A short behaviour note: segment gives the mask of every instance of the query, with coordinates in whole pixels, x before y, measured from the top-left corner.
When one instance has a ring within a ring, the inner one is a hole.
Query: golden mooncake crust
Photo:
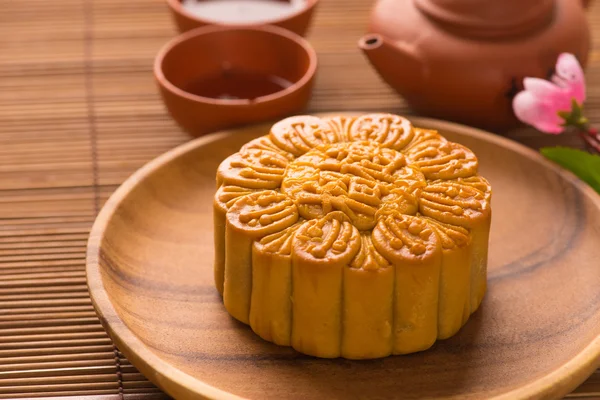
[[[374,244],[381,254],[393,263],[422,263],[435,256],[440,250],[439,239],[423,217],[404,215],[397,213],[392,213],[381,219],[380,219],[372,234]]]
[[[293,246],[294,256],[304,262],[334,264],[339,263],[348,264],[350,261],[360,249],[361,241],[359,231],[352,224],[347,216],[343,212],[334,211],[319,219],[315,219],[307,221],[299,228],[295,235]]]
[[[295,158],[294,155],[280,148],[275,144],[272,141],[269,136],[262,136],[245,144],[240,150],[242,153],[252,149],[259,150],[265,150],[274,152],[282,155],[289,160],[293,160]]]
[[[425,186],[424,176],[415,168],[407,165],[405,157],[399,152],[367,142],[356,142],[352,143],[340,143],[318,147],[297,158],[289,164],[280,190],[294,200],[302,217],[309,219],[318,218],[336,210],[343,211],[359,230],[369,230],[375,225],[377,212],[380,208],[388,206],[400,208],[403,213],[416,213],[417,205],[415,191]]]
[[[337,134],[333,131],[328,123],[320,118],[311,116],[297,116],[285,119],[274,124],[270,132],[269,136],[272,142],[276,144],[279,148],[292,154],[297,157],[322,144],[338,143],[340,139]]]
[[[361,245],[358,253],[349,265],[350,268],[358,269],[362,269],[366,271],[377,270],[388,267],[391,263],[384,257],[383,257],[375,247],[371,235],[364,233],[361,236]]]
[[[444,142],[447,142],[446,138],[439,134],[438,130],[425,129],[414,127],[414,134],[413,138],[409,144],[402,150],[406,152],[412,148],[426,141],[432,140]]]
[[[283,176],[289,160],[283,154],[267,150],[257,149],[248,149],[244,151],[236,153],[226,159],[219,167],[217,173],[217,183],[220,187],[221,184],[239,186],[254,189],[275,189],[280,187]]]
[[[296,116],[277,122],[266,135],[250,141],[221,164],[217,173],[218,190],[214,202],[215,228],[215,281],[230,315],[250,326],[263,339],[318,357],[374,358],[425,350],[437,340],[453,336],[479,306],[486,290],[487,250],[491,217],[491,185],[477,173],[478,161],[474,153],[462,145],[448,141],[435,130],[414,127],[408,119],[396,115],[379,113],[356,116],[335,116],[327,118]]]
[[[399,116],[390,114],[368,114],[359,117],[353,122],[348,133],[348,142],[369,141],[373,143],[377,143],[384,148],[390,148],[396,150],[402,150],[413,139],[414,135],[413,127],[409,120]]]
[[[231,226],[252,236],[260,237],[272,233],[279,231],[290,226],[298,220],[298,213],[295,204],[290,198],[279,192],[268,190],[255,192],[238,199],[227,212],[227,221]]]
[[[406,151],[407,156],[412,164],[420,168],[427,179],[452,179],[472,176],[477,173],[478,161],[474,153],[470,150],[460,144],[436,139],[430,139],[415,145]]]
[[[322,118],[329,124],[331,130],[336,133],[337,137],[342,139],[338,141],[344,142],[348,141],[348,134],[350,130],[352,123],[356,120],[356,116],[335,116],[331,117]]]
[[[490,212],[490,206],[489,199],[485,193],[472,186],[451,180],[433,183],[424,188],[420,196],[420,210],[423,214],[435,219],[445,222],[467,227],[473,227],[479,223],[486,220]]]

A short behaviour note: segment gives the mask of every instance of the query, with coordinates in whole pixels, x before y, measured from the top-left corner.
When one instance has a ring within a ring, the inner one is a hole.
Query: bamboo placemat
[[[87,234],[102,203],[127,176],[150,159],[189,139],[169,119],[158,96],[151,73],[152,60],[159,47],[175,33],[163,0],[23,0],[0,2],[0,398],[79,396],[88,399],[161,399],[166,397],[140,374],[114,346],[99,324],[88,296],[83,268]],[[399,113],[409,112],[404,103],[381,82],[356,48],[356,40],[365,32],[371,0],[322,0],[309,38],[319,52],[319,76],[309,111],[358,110],[387,110]],[[595,45],[587,75],[589,84],[588,115],[594,124],[600,125],[600,51]],[[580,145],[576,136],[547,137],[528,129],[518,129],[508,135],[532,147],[555,144]],[[596,373],[569,398],[600,398],[600,373]],[[600,4],[589,11],[595,39],[600,38]]]

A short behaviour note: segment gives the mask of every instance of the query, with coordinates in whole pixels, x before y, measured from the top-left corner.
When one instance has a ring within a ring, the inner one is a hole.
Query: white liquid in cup
[[[287,17],[303,9],[306,5],[306,0],[291,0],[287,1],[265,0],[183,0],[182,5],[188,12],[199,18],[217,23],[243,24],[248,23],[267,23],[271,21]]]

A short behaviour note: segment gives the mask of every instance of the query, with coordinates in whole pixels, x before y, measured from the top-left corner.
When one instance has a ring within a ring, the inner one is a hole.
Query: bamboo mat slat
[[[58,400],[70,395],[86,400],[147,400],[168,398],[142,376],[113,345],[95,315],[86,286],[84,262],[87,234],[99,209],[120,183],[147,161],[189,139],[167,115],[157,93],[152,74],[152,59],[159,48],[176,33],[163,0],[29,0],[0,1],[0,399],[27,398]],[[387,110],[404,114],[411,110],[382,82],[356,48],[356,41],[365,32],[371,0],[322,0],[309,38],[319,55],[319,73],[309,111],[358,110]],[[600,125],[600,47],[595,40],[587,75],[589,86],[587,113],[592,123]],[[556,143],[579,146],[579,139],[571,134],[553,138],[525,128],[511,131],[507,135],[533,148]],[[596,373],[567,398],[600,399],[600,371]],[[600,5],[596,2],[589,16],[595,39],[600,39]]]

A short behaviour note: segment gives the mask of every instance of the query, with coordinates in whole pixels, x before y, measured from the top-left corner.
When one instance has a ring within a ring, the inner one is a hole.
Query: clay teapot
[[[574,0],[379,0],[373,8],[368,34],[359,41],[359,46],[384,80],[408,101],[414,110],[423,114],[493,129],[506,128],[518,124],[511,107],[512,98],[522,87],[522,79],[527,76],[547,78],[552,74],[558,55],[563,52],[574,53],[582,65],[586,65],[590,43],[590,35],[584,11],[588,1]]]

